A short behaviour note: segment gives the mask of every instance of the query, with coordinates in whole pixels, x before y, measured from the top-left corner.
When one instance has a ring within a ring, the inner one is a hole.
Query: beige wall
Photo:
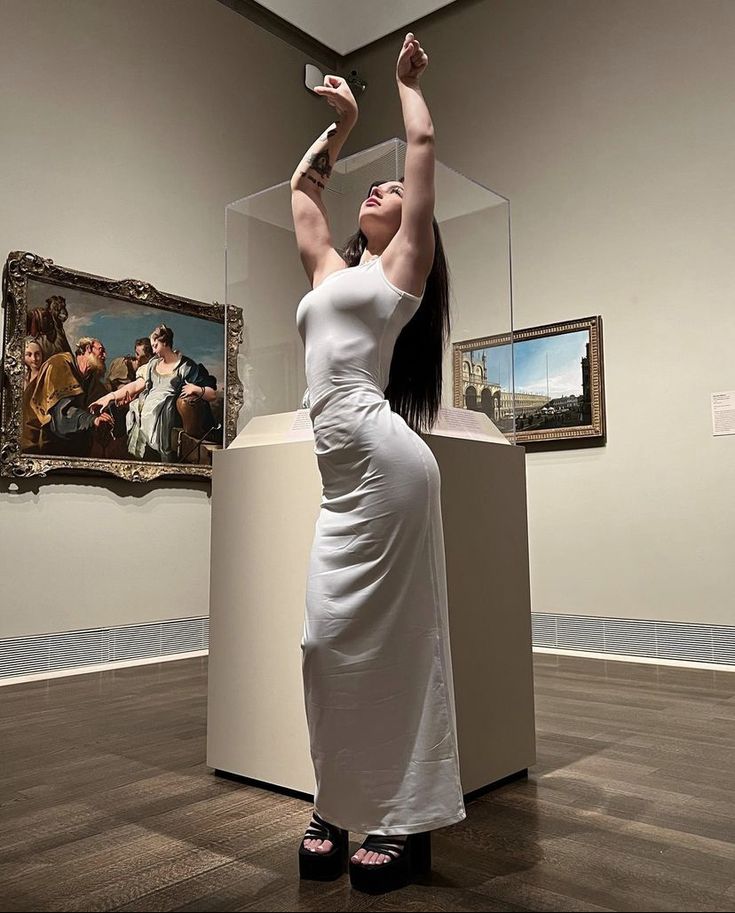
[[[732,87],[735,82],[735,4],[722,0],[695,3],[690,0],[510,0],[450,6],[417,32],[431,57],[424,84],[436,127],[438,159],[509,197],[512,202],[516,327],[524,327],[597,314],[603,315],[609,440],[606,448],[528,455],[529,520],[534,611],[731,624],[735,574],[731,545],[735,539],[735,436],[712,438],[709,393],[735,389],[733,279],[735,190],[732,173],[735,145]],[[402,34],[351,59],[368,84],[355,137],[358,148],[402,133],[392,69]]]
[[[160,289],[204,301],[224,300],[224,204],[287,177],[320,124],[319,100],[309,97],[301,84],[305,56],[213,0],[4,0],[0,6],[0,120],[2,127],[0,258],[13,249],[31,250],[68,267],[116,278],[135,277],[152,283]],[[202,615],[208,612],[210,506],[208,486],[176,483],[137,488],[114,481],[57,479],[20,483],[20,493],[10,493],[7,480],[0,481],[0,637]]]
[[[512,198],[517,327],[600,313],[604,319],[609,444],[603,449],[529,455],[528,461],[533,610],[732,624],[735,437],[711,437],[709,392],[733,388],[732,179],[735,6],[728,2],[548,0],[487,2],[449,7],[420,32],[432,58],[424,84],[436,123],[439,159]],[[0,255],[17,248],[35,251],[65,266],[119,278],[131,276],[199,300],[223,299],[224,203],[284,179],[326,118],[300,85],[305,56],[213,0],[4,0],[0,11],[3,147]],[[0,483],[0,637],[207,614],[210,503],[206,487],[176,484],[136,490],[116,482],[22,481],[18,495]],[[354,58],[369,87],[361,103],[363,116],[344,154],[403,132],[392,73],[397,44],[393,40]]]

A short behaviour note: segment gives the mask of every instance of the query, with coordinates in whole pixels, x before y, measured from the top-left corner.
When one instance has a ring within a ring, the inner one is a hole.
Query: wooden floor
[[[0,909],[45,911],[404,910],[410,911],[735,910],[735,674],[540,654],[535,656],[538,758],[527,779],[510,783],[469,804],[466,822],[434,833],[434,871],[431,885],[414,885],[380,899],[351,892],[347,878],[331,884],[298,883],[296,850],[311,809],[305,802],[215,776],[205,764],[207,659],[185,660],[0,688]]]

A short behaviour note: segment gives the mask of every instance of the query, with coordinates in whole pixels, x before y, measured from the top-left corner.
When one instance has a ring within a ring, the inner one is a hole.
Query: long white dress
[[[324,489],[309,564],[302,649],[304,697],[316,783],[315,809],[327,822],[355,832],[388,835],[415,833],[452,824],[465,818],[459,768],[448,622],[446,578],[438,464],[427,445],[391,407],[384,395],[396,338],[419,307],[421,299],[396,288],[387,280],[380,257],[331,274],[300,301],[295,318],[305,346],[305,367],[316,454]]]

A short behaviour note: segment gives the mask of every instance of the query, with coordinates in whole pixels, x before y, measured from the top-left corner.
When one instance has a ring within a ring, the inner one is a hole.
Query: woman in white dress
[[[121,405],[132,404],[128,417],[128,452],[140,459],[158,459],[167,463],[176,462],[176,452],[172,445],[172,430],[181,424],[176,402],[181,397],[210,403],[216,399],[216,379],[207,373],[203,366],[173,348],[174,330],[161,323],[150,335],[153,357],[137,371],[135,380],[118,388],[94,402],[90,407],[95,411],[103,409],[111,402]]]
[[[334,249],[322,195],[339,152],[356,121],[357,105],[344,79],[329,75],[315,91],[337,110],[338,118],[312,145],[294,173],[290,186],[297,244],[312,290],[300,301],[295,319],[304,343],[309,408],[323,493],[309,565],[302,650],[305,704],[316,783],[314,814],[299,849],[300,877],[329,880],[347,869],[350,830],[369,835],[348,862],[352,886],[373,893],[391,890],[428,873],[430,866],[430,830],[461,821],[465,816],[459,769],[449,636],[439,470],[432,453],[418,433],[430,428],[438,413],[442,384],[442,358],[449,331],[447,270],[434,212],[434,128],[419,83],[429,59],[412,33],[406,35],[395,70],[408,145],[403,179],[374,182],[359,212],[359,229],[340,254]]]

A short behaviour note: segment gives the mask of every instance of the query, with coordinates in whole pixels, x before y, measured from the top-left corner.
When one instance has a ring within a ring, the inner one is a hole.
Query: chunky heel
[[[349,874],[352,887],[365,893],[379,894],[398,889],[428,876],[431,869],[431,835],[428,831],[406,836],[403,843],[388,836],[368,835],[360,847],[366,850],[387,855],[392,858],[387,862],[370,865],[349,861]]]
[[[428,831],[414,835],[414,839],[410,847],[411,853],[411,863],[414,875],[417,877],[425,877],[431,872],[431,835]]]
[[[310,823],[299,847],[299,873],[301,879],[324,881],[335,880],[347,871],[349,855],[349,832],[332,826],[314,812]],[[313,839],[330,840],[333,845],[328,853],[307,850],[304,844],[305,839]]]

